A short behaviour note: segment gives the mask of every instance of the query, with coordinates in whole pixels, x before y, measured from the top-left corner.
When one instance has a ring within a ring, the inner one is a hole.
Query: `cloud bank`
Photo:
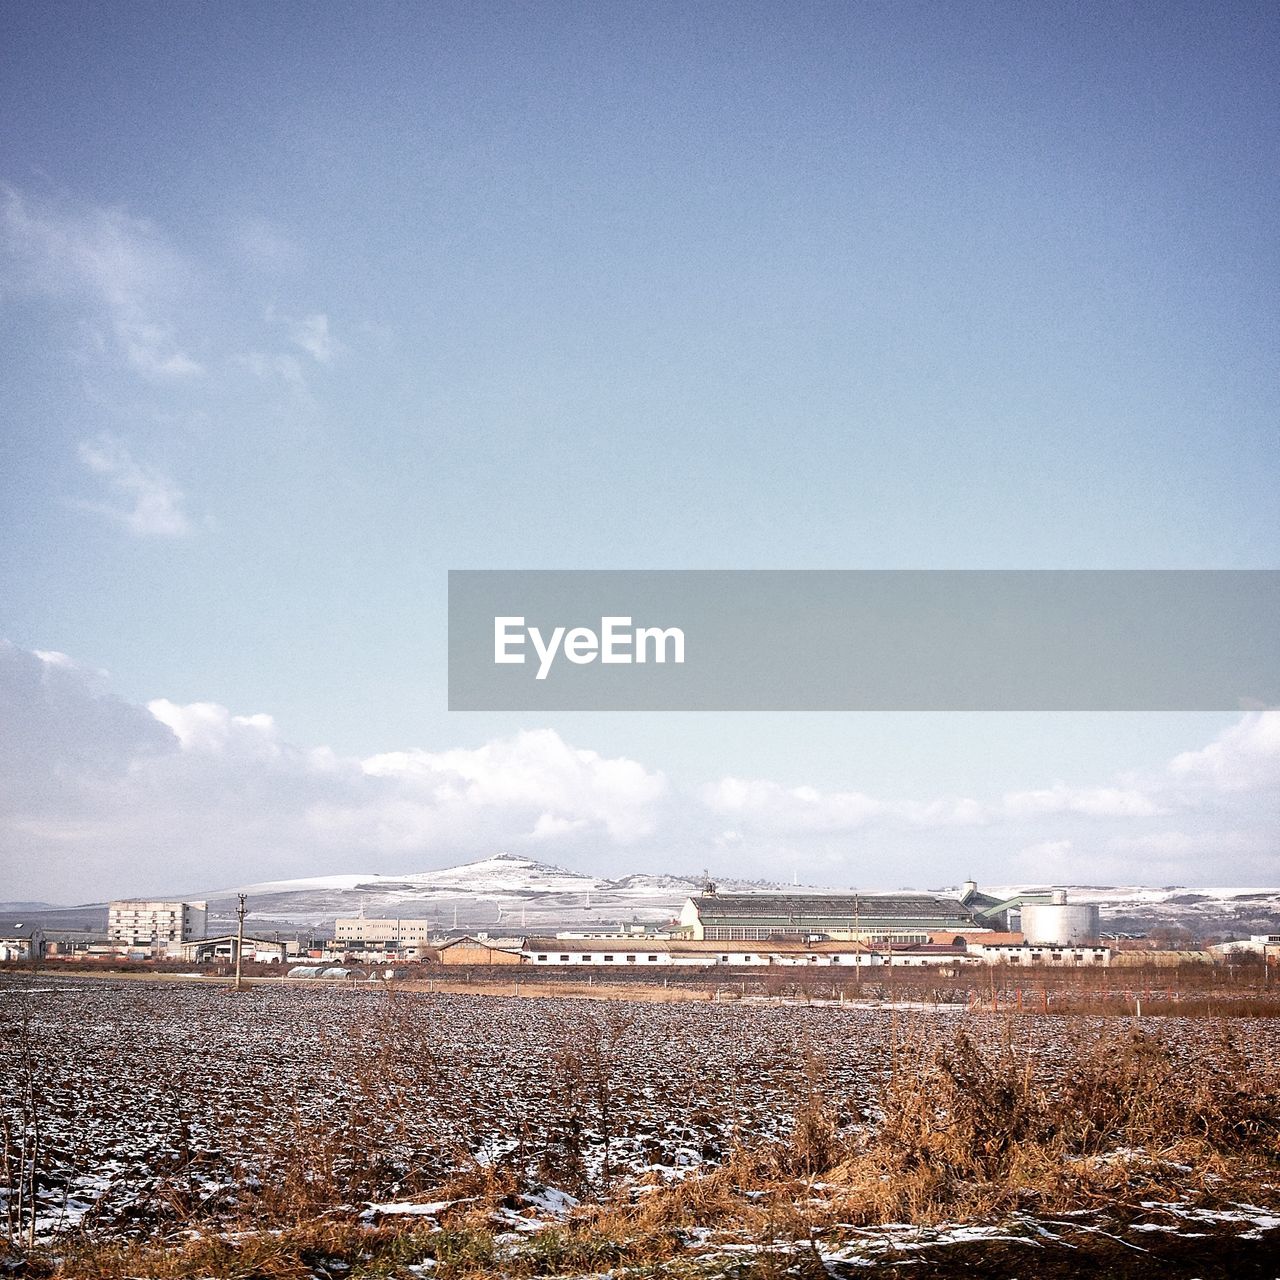
[[[1208,744],[1180,754],[1142,776],[1076,786],[1060,780],[991,799],[940,796],[889,802],[855,789],[827,790],[731,776],[684,788],[648,764],[571,745],[551,729],[522,732],[469,748],[401,750],[360,758],[287,742],[269,714],[240,715],[213,702],[132,704],[113,694],[106,676],[59,653],[26,651],[5,641],[0,644],[0,855],[8,897],[80,902],[125,893],[189,891],[237,882],[349,871],[406,872],[468,860],[503,848],[605,874],[641,869],[695,871],[703,866],[738,875],[881,887],[953,883],[964,874],[1079,882],[1242,883],[1274,880],[1280,794],[1280,711],[1250,712]]]

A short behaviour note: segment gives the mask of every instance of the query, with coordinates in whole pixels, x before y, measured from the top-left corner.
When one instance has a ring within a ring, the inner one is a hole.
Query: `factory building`
[[[179,944],[203,938],[207,932],[208,913],[206,901],[154,900],[116,900],[109,903],[107,929],[108,942],[125,946],[162,946],[169,943]]]
[[[176,948],[177,956],[186,962],[199,964],[219,962],[234,963],[239,940],[236,933],[214,938],[205,938],[181,944]],[[282,941],[257,938],[246,935],[243,939],[242,957],[246,961],[277,963],[284,961],[289,953],[289,944]]]
[[[486,937],[462,936],[441,944],[438,949],[438,959],[441,964],[476,965],[514,965],[524,963],[523,939],[493,939]]]
[[[680,932],[691,939],[711,941],[761,941],[780,938],[823,938],[881,945],[928,944],[931,934],[947,930],[957,933],[990,929],[989,923],[979,923],[973,912],[956,899],[927,894],[866,894],[768,893],[720,894],[713,891],[688,899],[680,915]]]
[[[420,958],[431,950],[431,938],[440,928],[434,921],[419,919],[387,919],[359,917],[338,917],[335,922],[332,950],[337,954],[375,952],[382,958]]]

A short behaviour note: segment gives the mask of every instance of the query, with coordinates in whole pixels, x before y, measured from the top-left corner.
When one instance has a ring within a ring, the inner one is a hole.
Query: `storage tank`
[[[1094,904],[1069,904],[1064,890],[1054,890],[1050,902],[1024,902],[1021,907],[1021,928],[1028,942],[1035,945],[1070,946],[1097,939],[1100,925],[1099,908]]]

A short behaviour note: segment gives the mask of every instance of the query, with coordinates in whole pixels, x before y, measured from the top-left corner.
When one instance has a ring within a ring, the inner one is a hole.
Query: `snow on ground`
[[[449,1207],[429,1194],[450,1178],[486,1169],[516,1174],[531,1191],[509,1225],[557,1219],[577,1194],[628,1180],[673,1181],[721,1162],[737,1143],[784,1139],[816,1072],[846,1125],[862,1122],[891,1066],[890,1046],[910,1027],[923,1036],[952,1036],[954,1009],[699,1003],[623,1005],[567,998],[395,995],[368,989],[260,986],[235,996],[221,986],[59,978],[31,991],[0,979],[0,1036],[16,1034],[19,998],[28,1002],[48,1177],[42,1191],[40,1230],[52,1233],[80,1222],[105,1235],[147,1236],[229,1221],[256,1195],[268,1195],[287,1176],[334,1177],[366,1215],[432,1217]],[[1024,1020],[969,1014],[967,1027],[993,1044],[1008,1032],[1052,1079],[1073,1040],[1102,1025],[1089,1018]],[[1217,1024],[1168,1018],[1167,1037],[1190,1071],[1220,1052]],[[1246,1019],[1234,1024],[1242,1050],[1261,1059],[1280,1057],[1280,1020]],[[1251,1231],[1273,1229],[1265,1210],[1237,1204],[1212,1221]],[[1154,1223],[1175,1221],[1178,1205],[1144,1205]],[[1210,1221],[1190,1215],[1183,1226],[1195,1231]],[[11,1090],[0,1105],[18,1105]]]

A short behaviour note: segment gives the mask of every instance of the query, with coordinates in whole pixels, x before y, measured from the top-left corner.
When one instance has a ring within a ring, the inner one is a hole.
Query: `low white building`
[[[1109,965],[1112,953],[1106,946],[1063,947],[1025,943],[1019,935],[1001,934],[998,941],[979,942],[957,936],[951,940],[888,946],[872,946],[862,943],[827,939],[709,940],[674,938],[592,938],[532,937],[525,940],[521,953],[524,963],[539,967],[581,968],[594,967],[659,970],[671,966],[755,968],[809,967],[863,970],[874,968],[952,968],[999,964],[1066,968]]]
[[[1100,945],[1063,946],[1025,942],[1015,943],[990,943],[970,942],[967,949],[970,954],[989,964],[1003,964],[1029,966],[1053,966],[1063,968],[1086,966],[1110,966],[1112,955],[1110,948]]]
[[[202,938],[206,935],[208,921],[207,902],[172,900],[114,900],[109,904],[107,928],[108,941],[126,947],[151,946],[161,947],[170,943],[179,944]]]
[[[30,934],[0,937],[0,962],[27,961],[39,956],[42,952],[41,936],[38,930]]]
[[[858,943],[785,939],[752,943],[663,938],[545,938],[526,938],[521,952],[525,962],[535,966],[577,968],[593,966],[621,969],[658,969],[671,966],[713,967],[722,966],[757,968],[776,966],[803,967],[870,967],[884,964],[885,956]]]
[[[1234,940],[1214,945],[1208,949],[1217,958],[1225,959],[1234,956],[1250,956],[1264,958],[1270,961],[1280,960],[1280,934],[1256,934],[1247,939]]]

